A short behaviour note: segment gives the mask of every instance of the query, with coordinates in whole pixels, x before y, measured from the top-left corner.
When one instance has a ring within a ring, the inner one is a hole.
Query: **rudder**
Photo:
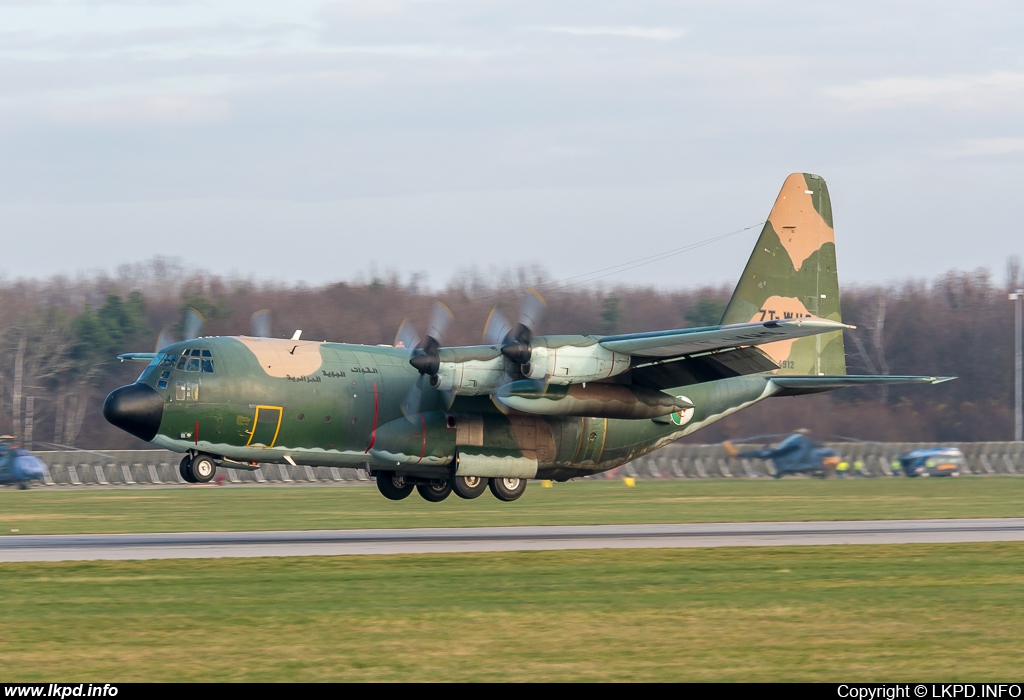
[[[777,199],[723,316],[722,324],[809,316],[841,321],[840,301],[831,205],[826,183],[820,176],[806,173],[795,173],[788,176]],[[780,367],[778,374],[821,375],[840,375],[846,373],[845,354],[842,331],[760,346]]]

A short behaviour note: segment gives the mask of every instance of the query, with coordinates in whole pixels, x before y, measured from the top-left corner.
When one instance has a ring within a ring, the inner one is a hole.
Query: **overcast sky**
[[[420,272],[437,288],[456,275],[539,263],[553,280],[569,278],[720,236],[763,221],[788,172],[815,171],[828,180],[834,206],[840,277],[845,283],[933,277],[951,268],[989,267],[1002,282],[1007,255],[1024,253],[1020,214],[1024,197],[1024,4],[1017,2],[675,2],[397,1],[0,0],[0,273],[9,279],[104,269],[161,255],[180,258],[189,266],[248,277],[317,284],[395,270],[404,278]],[[676,287],[736,280],[757,236],[755,228],[681,254],[603,278],[602,282]]]

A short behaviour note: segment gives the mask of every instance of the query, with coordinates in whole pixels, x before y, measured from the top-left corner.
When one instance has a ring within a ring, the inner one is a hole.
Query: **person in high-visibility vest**
[[[837,478],[845,478],[849,465],[847,461],[841,461],[836,467],[836,474]]]
[[[864,462],[858,459],[854,463],[854,476],[859,477],[865,477],[864,467]]]
[[[890,464],[890,468],[893,476],[902,476],[902,463],[897,459],[893,459]]]

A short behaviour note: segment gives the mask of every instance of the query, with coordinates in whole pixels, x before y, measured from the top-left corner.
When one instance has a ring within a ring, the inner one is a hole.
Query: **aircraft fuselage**
[[[488,396],[458,396],[449,410],[440,392],[425,387],[419,413],[407,419],[401,411],[402,400],[421,377],[408,363],[408,352],[400,348],[261,338],[209,337],[171,345],[158,355],[133,385],[114,391],[104,409],[112,423],[164,449],[226,458],[243,468],[265,463],[293,463],[327,467],[367,467],[429,478],[443,478],[451,474],[491,477],[540,478],[562,480],[604,471],[619,466],[771,394],[772,388],[767,375],[746,375],[681,388],[695,408],[655,420],[628,420],[574,416],[551,416],[499,411]]]

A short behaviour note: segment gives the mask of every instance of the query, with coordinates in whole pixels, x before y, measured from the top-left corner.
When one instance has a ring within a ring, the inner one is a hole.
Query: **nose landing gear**
[[[183,457],[179,465],[179,473],[186,482],[195,484],[200,483],[208,483],[214,478],[217,468],[215,461],[211,456],[203,454],[187,455]]]

